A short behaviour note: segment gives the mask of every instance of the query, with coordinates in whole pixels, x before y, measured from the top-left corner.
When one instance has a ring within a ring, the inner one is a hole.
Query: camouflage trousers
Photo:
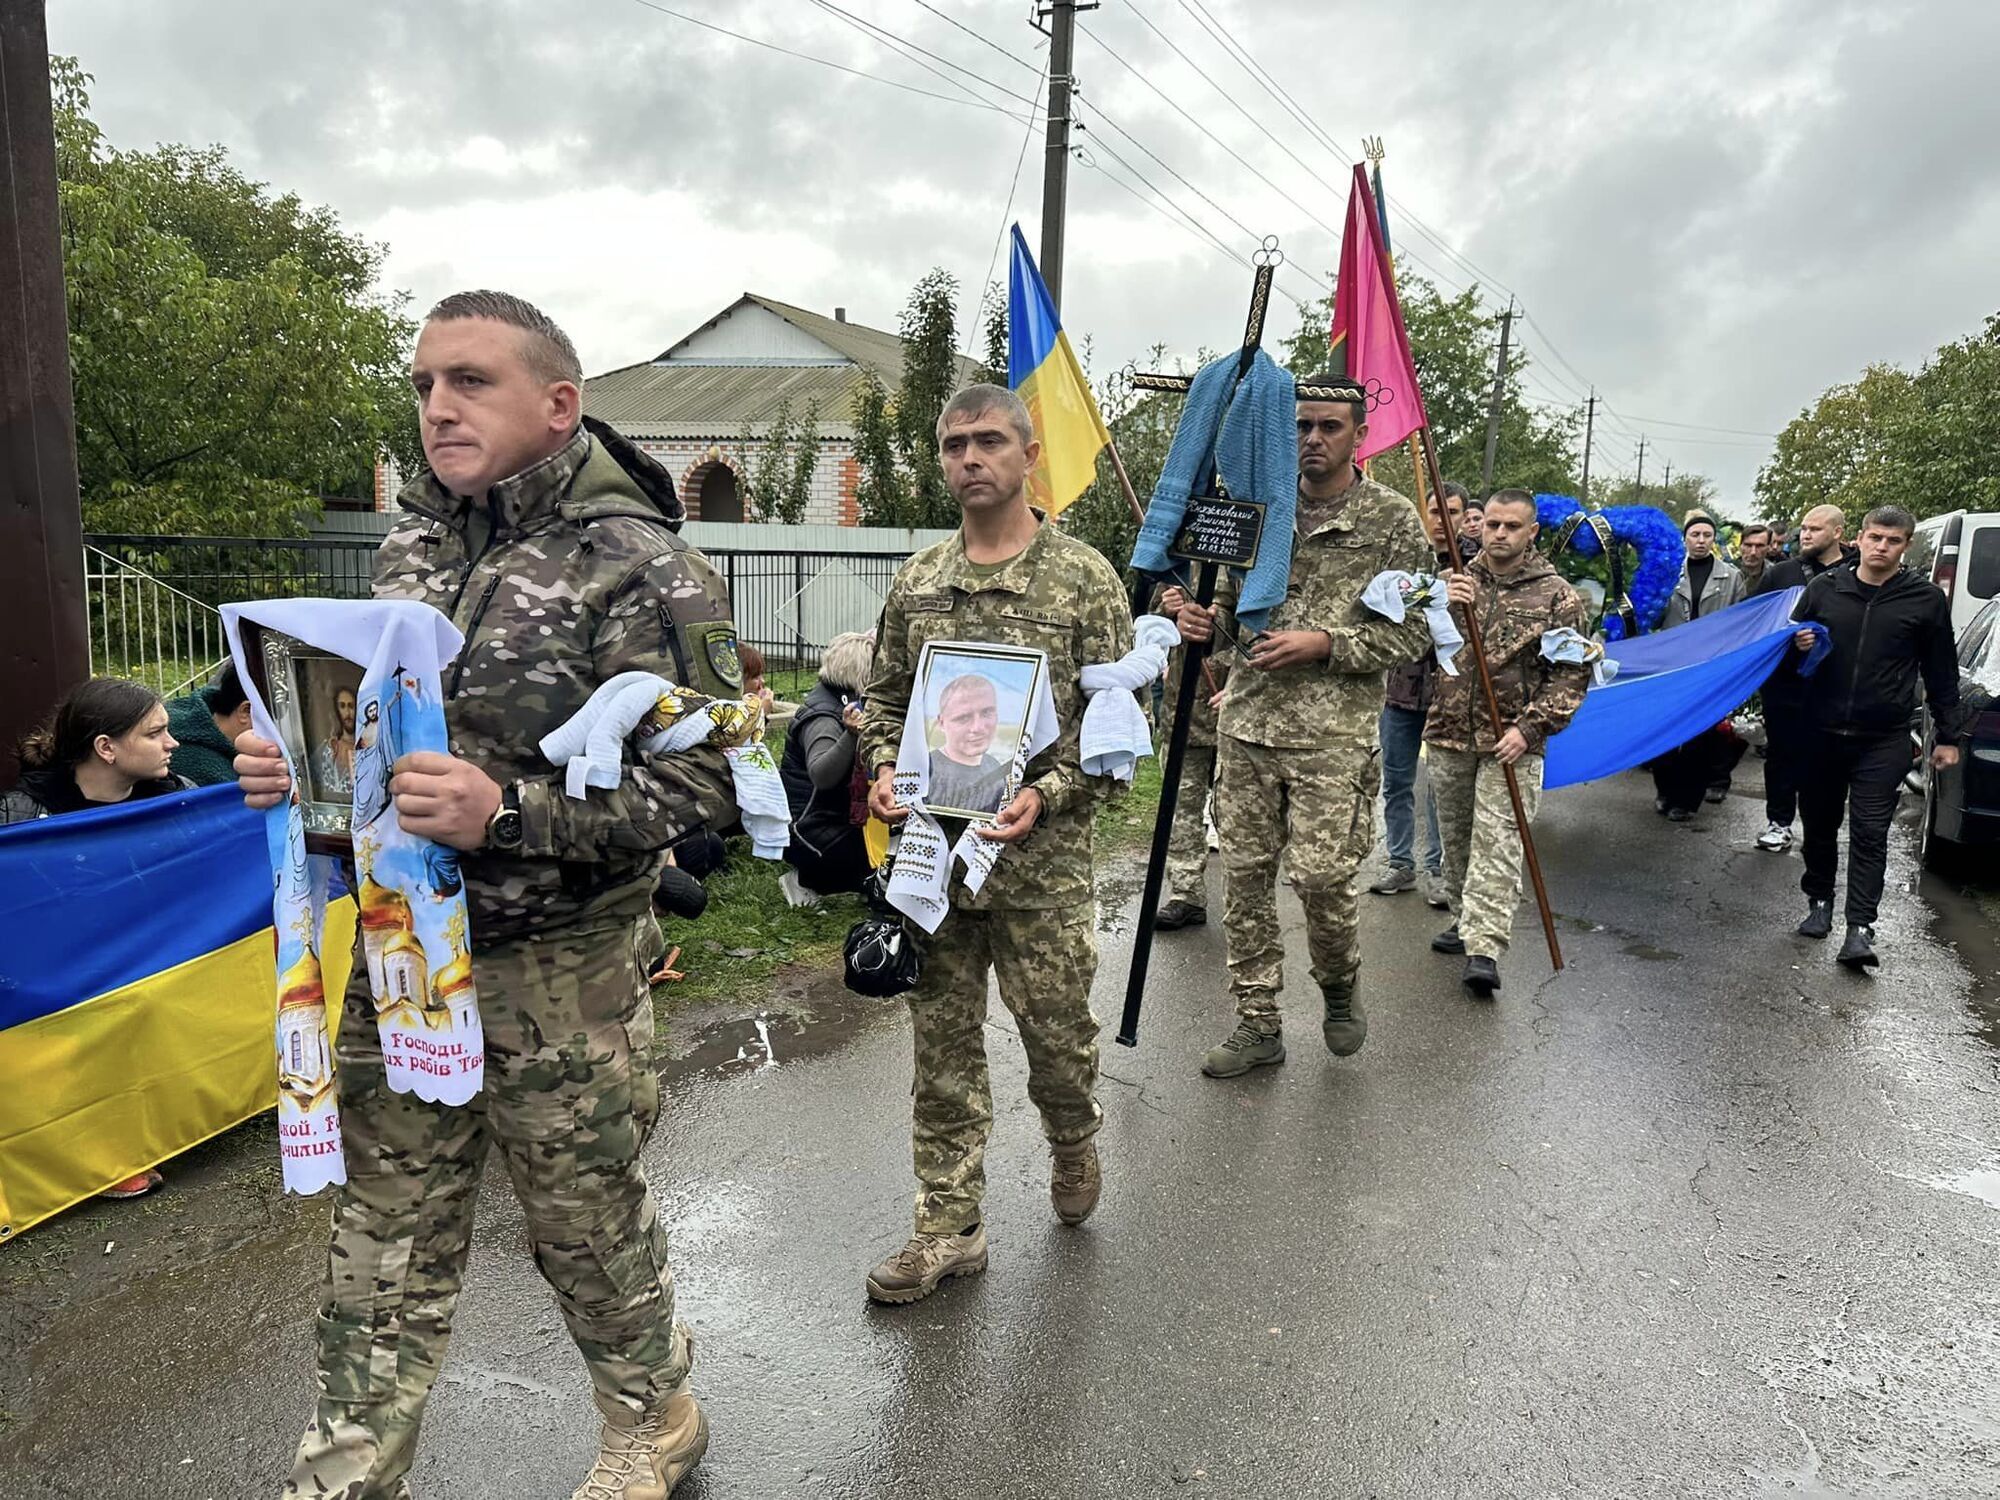
[[[1468,955],[1499,959],[1507,951],[1520,898],[1523,856],[1502,766],[1488,753],[1443,750],[1427,746],[1444,850],[1444,870],[1451,906]],[[1526,817],[1532,822],[1539,806],[1544,762],[1539,755],[1523,755],[1514,765]]]
[[[1206,869],[1209,853],[1204,813],[1214,776],[1216,753],[1214,746],[1191,744],[1186,745],[1175,815],[1170,835],[1166,866],[1165,900],[1180,900],[1201,908],[1207,905]]]
[[[649,918],[607,929],[559,933],[474,952],[485,1047],[484,1091],[465,1107],[435,1105],[386,1089],[363,959],[358,948],[336,1049],[348,1181],[334,1195],[328,1265],[318,1320],[318,1402],[282,1496],[334,1500],[375,1500],[402,1494],[426,1401],[444,1356],[471,1241],[475,1201],[489,1145],[497,1145],[524,1211],[535,1258],[591,1374],[597,1404],[610,1421],[630,1424],[657,1412],[686,1379],[692,1357],[689,1335],[676,1321],[666,1233],[639,1164],[640,1150],[658,1115],[659,1085],[651,1063],[654,1024],[641,953]]]
[[[1374,841],[1374,805],[1380,781],[1379,755],[1373,743],[1357,741],[1316,748],[1273,748],[1224,736],[1220,740],[1216,811],[1225,879],[1224,919],[1231,984],[1240,1016],[1267,1031],[1279,1030],[1283,948],[1276,903],[1280,852],[1287,851],[1287,868],[1304,910],[1313,978],[1321,985],[1350,983],[1359,966],[1357,874]]]
[[[1071,1144],[1096,1134],[1102,1118],[1094,1093],[1098,1072],[1098,1020],[1089,1007],[1089,994],[1097,963],[1093,908],[1087,900],[1081,910],[952,911],[938,933],[926,941],[919,983],[907,998],[914,1031],[913,1160],[919,1188],[915,1201],[915,1228],[920,1232],[956,1232],[980,1221],[985,1187],[984,1153],[993,1116],[985,1041],[989,971],[996,972],[1001,999],[1016,1020],[1028,1062],[1028,1092],[1052,1144]]]

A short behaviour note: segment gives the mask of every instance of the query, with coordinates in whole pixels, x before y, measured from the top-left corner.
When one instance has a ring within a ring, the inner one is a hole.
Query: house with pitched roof
[[[754,462],[758,443],[786,404],[795,418],[810,404],[817,410],[818,453],[805,522],[859,525],[854,410],[866,371],[891,391],[901,380],[905,344],[897,334],[849,322],[842,307],[829,317],[747,292],[650,361],[587,378],[584,409],[623,432],[668,467],[692,521],[756,521],[745,509],[746,477],[737,472],[745,456]],[[975,362],[959,357],[961,384],[975,379]],[[753,435],[745,454],[741,440],[746,429]]]

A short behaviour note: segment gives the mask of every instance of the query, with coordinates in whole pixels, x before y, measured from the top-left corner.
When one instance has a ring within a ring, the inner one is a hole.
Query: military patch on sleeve
[[[724,685],[733,690],[740,690],[743,685],[742,665],[733,628],[727,624],[719,624],[710,628],[704,643],[705,652],[709,666]]]

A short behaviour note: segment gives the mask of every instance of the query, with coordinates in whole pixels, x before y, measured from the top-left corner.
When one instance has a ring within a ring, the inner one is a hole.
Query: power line
[[[1044,69],[1032,64],[941,10],[923,0],[914,0],[917,5],[1029,72],[1038,75],[1038,91],[1041,82],[1045,82]]]
[[[1128,0],[1128,8],[1155,36],[1195,71],[1206,79],[1240,115],[1282,151],[1310,177],[1337,195],[1337,190],[1322,178],[1279,137],[1253,115],[1228,91],[1224,89],[1164,32],[1150,18],[1135,0]],[[1323,225],[1333,234],[1332,226]]]
[[[1089,104],[1098,122],[1119,134],[1232,224],[1255,243],[1261,244],[1264,237],[1219,203],[1115,121],[1100,106]],[[1312,281],[1324,292],[1330,295],[1333,289],[1328,283],[1302,266],[1291,266],[1297,273]]]
[[[1225,22],[1208,10],[1201,0],[1177,0],[1181,7],[1242,66],[1298,120],[1311,138],[1326,149],[1344,168],[1351,170],[1355,161],[1309,114],[1290,92],[1233,36]],[[1399,209],[1400,217],[1445,255],[1467,269],[1476,280],[1523,301],[1516,292],[1472,262],[1398,199],[1384,194],[1389,206]],[[1411,255],[1437,275],[1437,268]]]
[[[993,283],[993,277],[1001,247],[1005,241],[1012,212],[1012,207],[1028,147],[1041,121],[1031,112],[1014,171],[987,272],[981,284],[980,297],[969,333],[976,338],[984,324],[988,299]],[[1039,77],[1034,101],[1038,110],[1042,88],[1047,80]]]
[[[1000,113],[1010,118],[1020,118],[1005,106],[935,92],[738,32],[672,9],[653,0],[631,0],[635,4],[741,42],[924,97],[966,107],[976,107]]]
[[[1140,22],[1185,63],[1222,96],[1224,100],[1254,128],[1295,163],[1320,187],[1336,198],[1341,197],[1341,189],[1322,176],[1309,164],[1297,155],[1283,139],[1271,131],[1264,123],[1248,112],[1230,91],[1226,89],[1205,69],[1173,41],[1133,0],[1129,7]],[[1406,246],[1402,257],[1423,268],[1432,278],[1454,289],[1463,289],[1463,282]],[[1342,234],[1261,173],[1255,173],[1259,178],[1322,228],[1338,243]],[[1213,131],[1190,116],[1169,98],[1169,104],[1225,150],[1230,150]],[[1138,75],[1156,94],[1161,92],[1142,75]],[[1094,40],[1108,51],[1112,50],[1098,37],[1091,33]],[[1230,151],[1240,163],[1243,158]]]
[[[1690,423],[1668,419],[1656,419],[1633,415],[1629,420],[1647,426],[1664,426],[1686,428],[1698,431],[1733,434],[1741,436],[1774,440],[1781,434],[1758,430],[1738,429],[1729,427]]]
[[[1036,102],[949,59],[916,44],[827,0],[809,0],[812,4],[844,21],[870,39],[880,41],[934,75],[966,92],[965,86],[910,54],[915,53],[934,60],[1018,102],[1034,107]]]
[[[1275,89],[1276,95],[1295,118],[1304,125],[1309,134],[1347,167],[1351,168],[1353,161],[1338,146],[1329,134],[1310,117],[1287,90],[1230,35],[1226,26],[1211,14],[1200,0],[1195,0],[1190,14],[1199,13],[1196,20],[1213,24],[1225,46],[1258,74],[1269,92]],[[1183,10],[1189,10],[1188,0],[1180,0]]]
[[[1212,141],[1261,182],[1338,240],[1340,233],[1273,182],[1205,125],[1191,115],[1120,54],[1103,41],[1091,28],[1079,22],[1078,27],[1112,59],[1129,72],[1192,126]]]

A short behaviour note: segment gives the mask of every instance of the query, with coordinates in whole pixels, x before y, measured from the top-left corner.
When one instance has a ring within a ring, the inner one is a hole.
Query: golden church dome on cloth
[[[434,993],[440,1003],[448,1004],[462,994],[474,991],[474,981],[469,955],[461,952],[441,967],[434,979]]]
[[[361,925],[365,930],[410,929],[413,923],[407,898],[400,892],[377,883],[369,875],[360,880],[357,895]]]
[[[321,1006],[325,1003],[322,973],[317,957],[310,949],[305,949],[296,963],[284,973],[279,986],[278,1006],[280,1010]]]

